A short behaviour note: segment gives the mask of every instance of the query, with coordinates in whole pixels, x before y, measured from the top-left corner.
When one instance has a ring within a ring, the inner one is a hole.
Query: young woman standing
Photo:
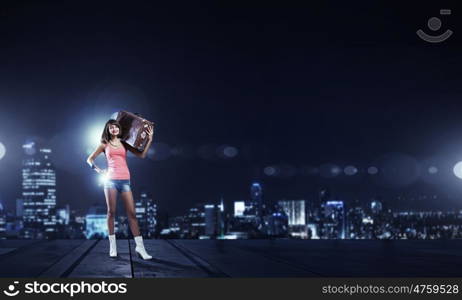
[[[122,134],[122,130],[120,124],[115,119],[110,119],[106,124],[101,139],[101,143],[91,155],[87,159],[87,163],[97,172],[101,174],[106,174],[108,178],[104,185],[104,191],[107,207],[107,223],[109,235],[109,241],[110,249],[109,254],[112,258],[117,256],[116,241],[114,231],[114,222],[115,218],[117,194],[119,192],[125,205],[130,228],[135,240],[136,246],[135,250],[144,260],[153,258],[146,252],[140,232],[135,212],[135,206],[131,189],[130,174],[126,160],[127,150],[131,151],[136,157],[145,158],[148,150],[152,142],[153,130],[153,126],[147,127],[148,142],[143,152],[136,149],[121,140]],[[106,170],[100,168],[94,164],[94,159],[103,152],[106,154],[108,169]]]

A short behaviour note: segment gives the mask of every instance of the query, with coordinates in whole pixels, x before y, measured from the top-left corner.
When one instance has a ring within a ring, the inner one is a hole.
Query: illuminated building
[[[175,238],[180,238],[184,237],[185,233],[187,233],[187,230],[185,230],[184,221],[184,216],[177,216],[168,219],[168,228],[167,228],[163,230],[163,235],[167,235],[166,234],[170,237]]]
[[[234,217],[228,220],[227,225],[226,231],[229,231],[226,236],[233,236],[233,238],[246,238],[250,235],[248,234],[253,235],[258,227],[258,225],[264,220],[259,221],[256,212],[257,214],[255,203],[250,201],[234,201]]]
[[[205,218],[205,235],[211,236],[215,236],[217,232],[217,228],[216,211],[215,205],[211,204],[204,206]]]
[[[200,236],[205,234],[205,212],[201,209],[205,206],[200,206],[196,207],[190,208],[187,214],[184,219],[185,221],[185,226],[187,226],[190,238],[197,238]]]
[[[234,204],[234,217],[240,217],[244,215],[245,207],[245,202],[243,201],[235,201]]]
[[[152,199],[146,192],[142,192],[139,199],[136,201],[136,205],[135,209],[136,215],[140,229],[142,235],[146,237],[150,237],[154,236],[155,231],[157,222],[157,206]]]
[[[68,205],[64,208],[57,209],[57,219],[58,223],[64,225],[68,225],[70,220],[70,206]]]
[[[344,202],[342,201],[326,201],[324,205],[324,216],[325,218],[323,231],[324,230],[326,231],[325,238],[345,239],[346,232],[345,230],[346,228]]]
[[[221,203],[218,205],[212,204],[208,204],[204,205],[205,219],[205,235],[212,237],[216,237],[220,236],[220,237],[224,235],[224,210],[223,199],[221,199]]]
[[[286,237],[288,232],[288,218],[285,212],[281,210],[282,211],[276,211],[269,215],[263,216],[263,222],[261,231],[267,236],[276,237]]]
[[[278,202],[278,204],[286,214],[288,218],[288,225],[290,229],[290,234],[295,237],[308,238],[308,232],[306,224],[306,215],[305,200],[283,200]]]
[[[223,200],[223,198],[222,197],[220,203],[217,207],[217,218],[218,230],[217,234],[221,237],[223,237],[225,233],[226,228],[225,223],[226,223],[225,214],[224,209],[225,211]]]
[[[85,217],[85,222],[86,226],[85,235],[87,239],[98,238],[104,238],[108,236],[107,229],[107,211],[106,207],[97,206],[90,207],[86,216]]]
[[[318,224],[312,223],[308,223],[307,226],[308,234],[308,238],[311,239],[320,239],[319,235],[318,234]]]
[[[251,185],[250,194],[251,204],[255,209],[255,215],[262,218],[263,214],[264,206],[262,201],[262,189],[260,184],[258,183],[254,183]]]
[[[278,201],[278,203],[287,215],[288,217],[288,225],[290,226],[301,225],[305,225],[306,223],[305,206],[305,200],[291,200],[287,201],[285,200],[281,200],[283,201]]]
[[[242,215],[248,219],[254,219],[256,222],[257,214],[257,209],[256,203],[247,201],[245,203],[244,215]]]
[[[158,212],[157,204],[155,204],[152,198],[153,197],[147,197],[146,204],[146,210],[147,230],[147,237],[153,237],[155,233],[157,224],[157,210]]]
[[[368,237],[367,234],[366,227],[369,222],[369,220],[365,213],[365,212],[361,205],[359,200],[355,199],[347,213],[347,232],[346,237],[352,239],[364,239]]]
[[[381,202],[379,200],[375,200],[375,198],[371,203],[371,212],[374,214],[378,214],[382,211],[383,207]]]
[[[115,233],[118,238],[128,238],[129,236],[129,230],[128,217],[125,215],[118,215],[114,220],[114,229]]]
[[[50,159],[52,150],[48,148],[38,147],[34,141],[23,144],[23,148],[26,155],[23,160],[22,169],[22,215],[24,223],[24,227],[22,235],[23,238],[38,238],[47,237],[53,234],[56,230],[57,221],[55,212],[56,204],[56,173]]]
[[[67,233],[70,239],[82,239],[86,238],[85,233],[85,216],[81,215],[81,212],[79,211],[74,210],[70,210],[69,217],[69,224],[65,226],[65,230]]]

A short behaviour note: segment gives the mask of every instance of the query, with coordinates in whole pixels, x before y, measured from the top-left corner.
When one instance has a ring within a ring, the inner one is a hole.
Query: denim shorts
[[[131,189],[130,180],[114,179],[108,179],[104,184],[104,188],[107,189],[117,189],[118,192],[126,192],[131,191]]]

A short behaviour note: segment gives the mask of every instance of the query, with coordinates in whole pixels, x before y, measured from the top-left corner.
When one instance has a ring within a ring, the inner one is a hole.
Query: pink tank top
[[[113,147],[108,143],[105,148],[105,154],[107,159],[108,169],[108,173],[109,179],[122,179],[126,180],[130,179],[130,175],[128,167],[126,160],[126,150],[123,144],[117,148]]]

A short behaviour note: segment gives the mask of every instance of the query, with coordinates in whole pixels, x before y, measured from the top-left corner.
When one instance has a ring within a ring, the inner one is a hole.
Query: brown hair
[[[117,120],[111,119],[106,122],[101,138],[101,142],[105,144],[107,144],[111,139],[111,135],[109,131],[109,126],[112,125],[116,125],[119,129],[119,133],[117,137],[121,138],[122,136],[122,128],[120,124]]]

